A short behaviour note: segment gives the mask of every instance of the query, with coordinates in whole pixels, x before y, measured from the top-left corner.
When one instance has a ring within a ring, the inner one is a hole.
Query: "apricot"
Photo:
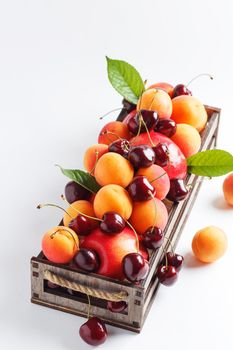
[[[130,218],[130,222],[133,226],[135,228],[136,232],[140,234],[144,234],[147,229],[152,226],[155,226],[159,228],[164,229],[167,223],[168,219],[168,213],[166,207],[162,201],[156,198],[143,202],[134,202],[132,214]]]
[[[174,87],[170,84],[165,82],[160,82],[158,83],[152,84],[148,89],[156,88],[160,88],[164,90],[168,93],[171,98],[172,98],[173,94]]]
[[[128,220],[132,212],[132,201],[127,191],[122,187],[118,185],[111,184],[103,187],[98,191],[95,197],[94,202],[94,208],[95,214],[98,218],[102,218],[105,213],[109,211],[113,211],[117,213],[122,216],[126,220]]]
[[[95,168],[94,175],[98,183],[102,186],[111,184],[115,184],[124,187],[128,186],[133,179],[134,171],[133,167],[130,162],[119,154],[112,152],[108,152],[101,157],[98,161]]]
[[[170,117],[172,113],[172,102],[170,97],[167,92],[164,91],[160,89],[147,89],[142,95],[138,102],[137,106],[137,110],[142,109],[152,110],[157,111],[159,118],[170,118]]]
[[[230,173],[225,179],[223,183],[223,189],[224,197],[226,201],[229,205],[233,206],[233,173]]]
[[[225,233],[219,228],[214,226],[210,226],[202,229],[197,232],[193,238],[192,243],[192,249],[194,254],[197,259],[203,262],[209,263],[213,262],[222,257],[225,252],[227,248],[227,237]]]
[[[90,216],[95,217],[93,206],[89,201],[85,200],[79,200],[77,201],[72,203],[66,210],[67,213],[64,214],[63,221],[64,226],[67,226],[67,228],[69,224],[72,219],[78,216],[79,212]],[[97,223],[96,220],[93,220],[93,226],[96,226]]]
[[[84,167],[88,172],[92,172],[93,171],[96,164],[97,160],[101,158],[102,155],[108,152],[108,146],[105,144],[97,144],[90,146],[86,151],[84,155],[84,161],[83,159]]]
[[[192,126],[188,124],[177,124],[177,127],[176,132],[171,138],[178,146],[185,156],[186,158],[196,153],[197,153],[200,148],[201,144],[201,138],[199,132]]]
[[[101,130],[98,139],[98,143],[103,144],[109,145],[110,144],[114,141],[120,138],[122,138],[128,140],[130,139],[130,133],[129,133],[127,125],[119,121],[108,122]]]
[[[147,168],[141,168],[137,171],[136,175],[142,175],[146,176],[149,181],[155,189],[156,190],[155,197],[161,200],[163,200],[166,196],[170,188],[170,182],[169,178],[167,174],[163,168],[159,166],[154,164]]]
[[[192,96],[186,95],[182,95],[176,97],[172,99],[172,109],[173,107],[172,114],[171,119],[172,119],[177,123],[183,123],[191,125],[196,128],[199,132],[203,130],[204,129],[207,122],[208,116],[207,118],[207,113],[203,104],[196,98]]]
[[[42,241],[42,249],[43,253],[49,261],[51,261],[55,263],[59,263],[64,264],[69,263],[73,258],[76,253],[79,249],[79,241],[78,237],[74,231],[69,228],[62,226],[56,226],[51,229],[44,234]]]

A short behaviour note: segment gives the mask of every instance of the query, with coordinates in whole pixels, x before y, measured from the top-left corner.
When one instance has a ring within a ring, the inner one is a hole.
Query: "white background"
[[[105,56],[126,60],[133,64],[150,83],[165,81],[175,84],[188,81],[198,73],[209,72],[215,77],[213,83],[204,77],[192,84],[192,91],[206,104],[222,107],[219,147],[233,152],[232,133],[232,89],[233,69],[232,38],[233,26],[231,1],[178,1],[123,1],[34,0],[28,1],[1,0],[0,5],[0,111],[1,217],[0,250],[0,349],[30,349],[69,350],[90,348],[79,339],[78,330],[84,319],[30,304],[30,286],[29,263],[30,257],[39,253],[42,234],[58,222],[61,213],[51,208],[38,212],[35,208],[38,203],[48,201],[58,203],[66,181],[54,164],[58,163],[66,167],[82,167],[82,155],[87,147],[96,142],[98,131],[104,123],[98,120],[98,116],[120,105],[121,99],[107,81]],[[179,282],[171,288],[161,287],[141,334],[137,335],[109,326],[110,336],[102,348],[112,350],[122,348],[187,349],[232,349],[233,299],[232,267],[233,241],[232,208],[227,207],[223,201],[221,188],[223,177],[204,183],[184,231],[177,250],[186,257],[186,264],[180,275]],[[195,232],[206,225],[216,225],[225,230],[229,239],[229,248],[227,254],[215,264],[202,266],[193,259],[190,248],[191,240]]]

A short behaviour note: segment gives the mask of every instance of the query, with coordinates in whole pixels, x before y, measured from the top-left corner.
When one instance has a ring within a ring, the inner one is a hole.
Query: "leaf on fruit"
[[[124,61],[111,59],[106,56],[107,61],[107,65],[108,77],[110,82],[117,92],[121,94],[126,100],[132,103],[137,104],[139,98],[145,89],[143,81],[139,73],[133,66],[128,63]]]
[[[233,171],[233,157],[230,153],[223,150],[207,150],[205,151],[199,152],[196,154],[187,158],[188,172],[196,175],[210,177],[215,177],[219,176],[224,175],[232,171]]]
[[[93,193],[97,193],[100,188],[99,184],[98,184],[93,176],[86,172],[81,170],[69,169],[65,169],[58,165],[57,165],[60,169],[63,174],[68,177],[72,180],[76,182],[83,187],[89,191]]]

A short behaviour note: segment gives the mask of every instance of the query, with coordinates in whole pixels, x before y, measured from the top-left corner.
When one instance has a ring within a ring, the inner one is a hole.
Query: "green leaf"
[[[65,169],[58,165],[57,165],[65,176],[69,177],[72,180],[76,182],[83,187],[93,193],[97,193],[100,188],[99,184],[98,184],[93,176],[86,172],[81,170],[69,169]]]
[[[187,158],[188,172],[197,175],[210,177],[214,177],[223,175],[233,171],[233,157],[230,153],[223,150],[205,150],[207,151],[199,152],[194,155]]]
[[[111,59],[106,56],[107,62],[107,68],[109,81],[116,90],[119,93],[128,101],[132,103],[137,104],[139,98],[145,89],[143,81],[139,73],[133,66],[128,63],[124,61]]]

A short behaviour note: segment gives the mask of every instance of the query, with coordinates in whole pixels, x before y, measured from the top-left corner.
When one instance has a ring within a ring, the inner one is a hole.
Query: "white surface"
[[[96,142],[97,133],[103,123],[97,119],[100,114],[119,106],[121,99],[107,81],[105,55],[126,60],[135,65],[144,77],[151,82],[166,81],[173,83],[186,82],[200,72],[211,72],[216,79],[212,82],[204,78],[192,84],[192,91],[205,103],[218,106],[223,108],[219,140],[219,147],[232,151],[232,80],[233,76],[232,31],[232,1],[101,1],[75,1],[45,0],[36,1],[0,0],[0,105],[1,215],[0,254],[0,349],[56,349],[79,350],[90,348],[78,337],[78,330],[84,319],[30,304],[29,260],[32,255],[38,253],[43,232],[57,223],[61,214],[57,211],[49,208],[39,212],[34,208],[38,202],[58,202],[66,180],[53,165],[58,163],[68,167],[82,167],[82,153],[88,146]],[[221,186],[223,178],[205,182],[184,231],[178,249],[186,258],[185,267],[180,274],[179,282],[172,288],[161,287],[141,334],[135,335],[109,326],[110,336],[102,348],[111,350],[129,347],[133,349],[149,348],[182,350],[187,349],[232,349],[233,295],[232,272],[232,209],[227,208],[222,199]],[[199,266],[190,254],[191,238],[198,229],[210,224],[219,226],[225,230],[229,239],[229,249],[224,258],[213,265]]]

